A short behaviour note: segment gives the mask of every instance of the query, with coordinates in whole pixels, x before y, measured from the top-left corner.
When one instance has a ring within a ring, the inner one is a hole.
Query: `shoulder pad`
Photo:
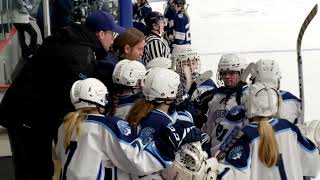
[[[300,101],[300,99],[294,95],[289,92],[281,90],[280,89],[280,94],[282,98],[282,100],[295,100]]]

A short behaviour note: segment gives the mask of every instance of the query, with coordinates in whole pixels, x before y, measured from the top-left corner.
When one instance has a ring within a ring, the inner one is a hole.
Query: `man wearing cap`
[[[73,108],[69,98],[69,94],[72,84],[77,80],[95,76],[95,63],[96,59],[102,59],[109,48],[113,41],[113,33],[121,33],[125,29],[115,24],[113,16],[105,12],[99,11],[88,16],[86,20],[85,24],[74,24],[59,30],[53,35],[46,38],[36,54],[31,60],[26,63],[13,82],[11,86],[7,91],[0,105],[0,124],[8,129],[9,136],[14,158],[16,180],[51,180],[53,173],[52,155],[51,153],[52,141],[61,122],[65,114],[73,110]]]

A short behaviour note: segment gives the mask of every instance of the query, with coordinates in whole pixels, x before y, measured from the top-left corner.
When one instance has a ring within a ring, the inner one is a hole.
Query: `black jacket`
[[[100,42],[96,37],[95,32],[91,32],[83,25],[74,25],[59,30],[56,34],[45,39],[42,45],[35,56],[31,60],[26,63],[6,93],[0,105],[0,124],[8,128],[20,126],[24,124],[28,126],[37,128],[50,127],[57,127],[61,122],[61,118],[68,112],[73,110],[69,95],[72,84],[77,80],[94,76],[96,56],[103,57],[105,52]]]

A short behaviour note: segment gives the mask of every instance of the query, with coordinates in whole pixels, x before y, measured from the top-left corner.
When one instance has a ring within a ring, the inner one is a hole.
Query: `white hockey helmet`
[[[267,117],[272,116],[270,117],[276,116],[279,110],[280,102],[280,97],[277,89],[269,85],[271,84],[265,83],[257,83],[249,86],[247,91],[245,92],[243,96],[245,109],[246,109],[246,114],[247,118],[250,118],[258,116]]]
[[[246,60],[243,58],[242,58],[235,54],[224,54],[220,59],[218,66],[217,73],[217,80],[220,85],[224,84],[223,83],[222,80],[221,73],[231,71],[239,72],[241,76],[242,71],[243,72],[247,65]]]
[[[172,67],[172,60],[168,58],[161,57],[157,57],[159,58],[156,58],[152,60],[146,64],[146,69],[155,68],[153,67],[158,67],[162,68],[171,69]]]
[[[103,108],[107,103],[106,96],[108,95],[108,91],[106,86],[100,81],[98,79],[92,78],[86,78],[88,79],[80,80],[76,81],[72,86],[71,90],[70,91],[70,95],[71,101],[74,106],[76,110],[83,108],[92,107],[102,106]]]
[[[113,72],[113,81],[115,84],[119,84],[127,86],[134,87],[139,86],[139,81],[141,81],[146,73],[146,69],[144,65],[141,62],[137,61],[132,61],[125,59],[126,60],[122,60],[117,63]]]
[[[254,68],[252,69],[251,78],[254,82],[255,83],[260,82],[264,83],[263,82],[272,84],[272,87],[279,89],[280,88],[279,85],[281,77],[281,74],[279,64],[274,60],[264,59],[260,59],[260,60],[256,62]]]
[[[142,91],[146,99],[146,100],[151,101],[159,102],[159,103],[163,102],[167,98],[171,99],[175,99],[177,94],[179,83],[180,85],[180,78],[178,74],[171,70],[163,68],[156,67],[147,71],[146,75],[143,80],[143,91]]]
[[[200,58],[197,52],[191,49],[192,48],[189,48],[182,50],[179,52],[174,56],[174,60],[176,68],[176,72],[181,76],[183,76],[185,75],[184,68],[187,67],[189,68],[192,75],[192,79],[195,79],[199,74],[201,69],[199,68],[201,67]]]

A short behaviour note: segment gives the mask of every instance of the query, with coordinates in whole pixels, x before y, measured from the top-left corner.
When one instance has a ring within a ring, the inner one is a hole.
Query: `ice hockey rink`
[[[192,47],[200,53],[202,64],[202,71],[211,69],[215,74],[220,56],[224,53],[237,53],[246,58],[248,62],[255,61],[261,58],[268,59],[274,59],[278,61],[281,67],[282,74],[281,89],[289,91],[299,97],[298,73],[296,51],[296,42],[299,30],[302,23],[309,12],[316,3],[320,4],[320,0],[233,0],[187,0],[188,4],[188,11],[191,21],[191,26]],[[305,104],[305,121],[320,120],[320,112],[318,104],[320,100],[320,93],[318,93],[320,87],[318,74],[320,78],[320,12],[319,12],[309,26],[303,38],[302,47],[303,68],[304,72]],[[0,128],[0,155],[8,158],[11,154],[7,138]],[[164,11],[164,2],[151,2],[154,0],[149,0],[153,9],[160,12]],[[319,176],[316,180],[320,180]]]
[[[213,0],[188,0],[188,11],[191,23],[190,27],[191,31],[192,47],[200,53],[202,64],[201,71],[212,69],[215,75],[219,59],[223,53],[237,53],[246,58],[248,62],[256,61],[261,58],[268,59],[274,59],[278,61],[282,72],[281,89],[286,90],[299,97],[298,69],[297,65],[296,48],[297,37],[302,23],[314,5],[320,1],[310,0],[270,0],[266,1],[250,0],[227,0],[223,1]],[[320,75],[320,43],[319,39],[320,21],[320,13],[318,13],[305,32],[302,43],[302,52],[304,76],[305,102],[305,121],[320,119],[320,112],[318,109],[318,103],[320,100],[320,93],[317,92],[320,85],[317,80],[317,76]],[[164,6],[164,2],[154,2],[150,4],[155,11],[163,12]]]

